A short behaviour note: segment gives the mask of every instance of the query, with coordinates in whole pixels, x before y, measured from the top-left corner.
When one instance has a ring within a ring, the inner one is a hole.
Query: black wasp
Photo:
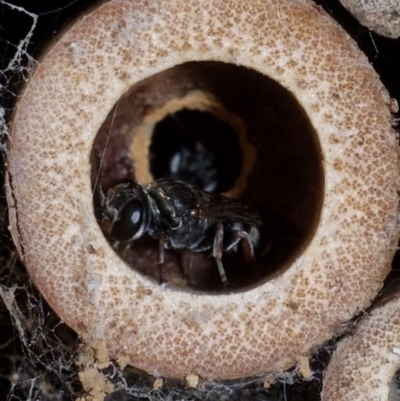
[[[249,259],[253,259],[254,249],[259,240],[259,228],[263,224],[260,216],[238,201],[221,195],[215,195],[198,189],[186,183],[172,179],[162,178],[144,186],[133,180],[125,180],[108,190],[107,194],[102,198],[103,209],[102,224],[109,238],[118,242],[127,243],[131,242],[146,234],[159,240],[158,255],[158,263],[163,264],[165,248],[183,251],[201,252],[212,250],[212,254],[216,261],[223,285],[227,287],[228,283],[221,259],[223,252],[236,249],[240,241],[243,247],[244,256]]]

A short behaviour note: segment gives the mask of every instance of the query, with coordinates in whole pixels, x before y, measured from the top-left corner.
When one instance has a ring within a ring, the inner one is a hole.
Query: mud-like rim
[[[399,318],[400,302],[400,293],[397,293],[391,300],[375,308],[359,322],[355,331],[350,337],[346,338],[339,344],[337,349],[332,356],[330,363],[325,373],[325,377],[321,400],[325,401],[364,400],[389,399],[389,392],[396,392],[394,380],[394,376],[400,368],[400,322]]]
[[[181,1],[145,3],[140,1],[116,0],[104,5],[77,23],[48,53],[32,78],[18,106],[13,123],[10,144],[7,193],[13,236],[32,278],[54,310],[87,341],[100,339],[106,342],[110,357],[157,375],[179,377],[194,373],[206,378],[224,379],[256,375],[287,368],[339,331],[341,324],[367,305],[379,289],[389,269],[398,236],[397,216],[398,182],[396,137],[391,125],[388,95],[366,59],[342,30],[313,3],[278,1],[270,5],[260,0],[248,2],[204,1],[197,4]],[[318,136],[323,160],[325,194],[320,219],[313,238],[302,254],[281,275],[247,292],[212,296],[173,291],[150,282],[127,267],[109,247],[100,230],[93,213],[89,159],[94,138],[106,116],[123,93],[139,81],[179,63],[198,60],[214,60],[247,66],[272,78],[293,93],[306,112]]]

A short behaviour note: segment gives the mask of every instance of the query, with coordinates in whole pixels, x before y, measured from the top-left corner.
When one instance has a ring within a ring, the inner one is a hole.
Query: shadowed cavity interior
[[[222,261],[228,277],[229,285],[228,291],[242,291],[261,284],[289,266],[308,244],[312,237],[319,218],[323,194],[323,177],[320,150],[316,134],[303,110],[293,95],[274,80],[249,68],[214,61],[183,63],[152,76],[136,84],[121,97],[103,124],[94,142],[92,154],[92,181],[95,194],[101,188],[105,192],[123,178],[133,178],[145,185],[153,179],[169,177],[185,181],[202,189],[235,197],[254,208],[262,215],[264,223],[253,263],[245,262],[240,250],[224,253]],[[168,250],[162,268],[164,277],[172,287],[208,293],[225,292],[215,262],[208,252],[194,253]],[[128,246],[113,247],[121,258],[134,269],[154,280],[160,278],[157,263],[157,240],[144,236]],[[95,195],[95,209],[99,220],[101,215],[101,205]]]

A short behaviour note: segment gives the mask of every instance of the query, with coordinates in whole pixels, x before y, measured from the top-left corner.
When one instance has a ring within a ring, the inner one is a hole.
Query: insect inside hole
[[[262,224],[262,220],[259,215],[237,200],[220,195],[214,195],[198,189],[186,183],[166,178],[162,178],[144,186],[133,180],[124,180],[108,190],[106,194],[101,201],[103,209],[102,222],[106,235],[111,239],[120,243],[130,243],[146,234],[158,240],[158,264],[162,265],[164,261],[165,248],[182,251],[201,252],[211,251],[218,267],[223,285],[228,287],[228,282],[222,262],[223,251],[237,250],[239,243],[241,243],[245,260],[251,261],[254,257],[254,249],[259,241],[259,228]],[[162,275],[160,266],[160,282]]]

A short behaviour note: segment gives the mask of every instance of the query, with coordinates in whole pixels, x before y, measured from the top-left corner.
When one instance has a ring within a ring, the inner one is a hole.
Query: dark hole
[[[220,120],[210,113],[197,110],[183,109],[173,114],[169,114],[155,126],[150,147],[150,170],[155,179],[166,177],[186,182],[208,192],[217,193],[226,191],[232,187],[239,175],[243,159],[236,132],[230,125]]]
[[[207,294],[247,290],[268,280],[288,268],[293,260],[300,255],[311,239],[318,222],[323,198],[323,174],[319,144],[313,126],[294,96],[277,82],[247,67],[210,61],[184,63],[156,74],[136,84],[120,99],[103,124],[94,143],[92,155],[92,181],[95,192],[100,187],[105,192],[123,178],[139,179],[140,160],[132,158],[131,148],[137,135],[141,135],[143,124],[153,130],[145,134],[143,141],[149,141],[149,164],[153,178],[170,177],[195,185],[201,189],[219,193],[236,186],[246,170],[245,184],[241,189],[238,200],[260,214],[263,220],[260,239],[255,250],[255,258],[250,260],[240,242],[237,248],[222,253],[222,263],[226,273],[229,287],[224,289],[211,248],[201,252],[191,252],[189,247],[178,250],[166,249],[164,262],[161,266],[163,278],[171,288],[180,288]],[[161,277],[158,253],[160,239],[146,234],[128,244],[111,244],[120,257],[135,270],[157,282]],[[190,103],[190,108],[175,111],[160,121],[158,112],[172,101],[181,100],[198,91],[208,97],[232,118],[232,126],[218,119],[211,105],[208,112],[193,109],[197,105]],[[236,118],[244,128],[243,132],[233,129]],[[101,220],[101,207],[94,196],[98,219]],[[199,232],[200,238],[209,234]]]

